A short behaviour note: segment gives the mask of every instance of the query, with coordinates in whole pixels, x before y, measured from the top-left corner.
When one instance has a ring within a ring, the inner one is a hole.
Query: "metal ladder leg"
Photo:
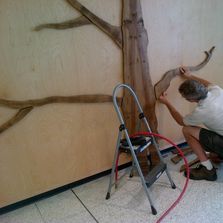
[[[164,160],[161,154],[157,143],[154,136],[152,136],[154,147],[155,145],[156,150],[161,161],[164,163]],[[165,171],[166,173],[172,188],[175,189],[176,187],[176,186],[173,181],[169,173],[168,168],[166,168]],[[147,119],[144,117],[143,120],[149,131],[150,133],[151,131],[151,130],[148,123]]]
[[[134,169],[136,168],[134,160],[132,160],[132,164],[129,176],[131,179],[134,175]]]
[[[113,161],[111,174],[110,176],[109,185],[106,197],[106,199],[109,199],[110,197],[112,185],[114,177],[115,170],[117,158],[118,158],[119,149],[121,137],[121,131],[119,131],[117,142],[116,147],[116,149]]]
[[[176,189],[176,186],[171,177],[169,173],[168,169],[167,167],[165,171],[170,182],[172,189]]]
[[[140,177],[141,181],[147,197],[149,201],[151,208],[153,216],[154,215],[158,214],[157,213],[157,212],[154,205],[149,193],[145,180],[143,175],[137,158],[133,148],[129,137],[126,128],[125,130],[126,138],[128,142],[128,143],[130,146],[131,153],[133,158],[134,165],[136,168]]]
[[[166,173],[172,188],[175,189],[176,187],[176,186],[171,177],[169,173],[168,168],[167,167],[165,170]],[[164,160],[161,154],[159,148],[158,150],[158,146],[156,142],[154,142],[155,147],[157,151],[157,152],[159,155],[161,161],[164,162]]]

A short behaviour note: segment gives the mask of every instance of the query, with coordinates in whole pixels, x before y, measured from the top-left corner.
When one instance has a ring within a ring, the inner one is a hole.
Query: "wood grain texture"
[[[145,115],[149,120],[150,126],[153,132],[157,132],[157,120],[155,112],[155,105],[156,101],[152,83],[149,71],[149,64],[147,52],[148,40],[147,32],[144,25],[140,0],[133,1],[131,0],[127,0],[123,1],[123,7],[121,27],[112,26],[94,14],[80,3],[76,0],[67,0],[68,3],[77,10],[85,17],[110,37],[123,51],[123,72],[124,83],[130,85],[136,93],[142,106]],[[126,125],[130,134],[136,132],[138,119],[136,104],[133,97],[129,93],[124,91],[122,107]],[[152,146],[151,150],[152,158],[154,164],[159,162],[159,158]],[[145,157],[141,159],[141,163],[147,163],[147,154],[143,152],[140,156]],[[38,27],[44,26],[43,24]],[[145,171],[148,171],[148,167]]]
[[[121,28],[113,26],[109,24],[89,11],[89,10],[76,0],[67,0],[68,3],[82,14],[86,18],[99,28],[114,40],[123,51],[123,59],[124,83],[129,84],[133,88],[140,100],[146,116],[150,121],[151,128],[153,132],[157,132],[157,121],[155,113],[155,105],[156,101],[153,89],[153,87],[149,71],[149,65],[147,53],[148,41],[147,31],[144,26],[140,1],[133,1],[127,0],[123,1],[123,11],[122,24]],[[128,128],[133,133],[136,129],[136,122],[138,118],[133,100],[128,93],[124,93],[125,102],[124,102],[122,107],[124,112],[125,118]],[[48,24],[36,26],[37,31],[41,27],[46,27],[50,25]],[[64,23],[61,27],[65,28]],[[50,28],[53,28],[52,23]]]
[[[155,105],[156,101],[153,89],[152,81],[150,75],[149,64],[147,52],[148,42],[148,37],[147,32],[144,26],[144,21],[143,21],[141,5],[139,0],[133,1],[129,0],[125,0],[123,6],[122,30],[123,34],[123,57],[124,83],[128,84],[132,87],[136,94],[138,98],[143,109],[144,113],[148,120],[152,131],[157,133],[157,120],[155,112]],[[123,101],[123,106],[122,106],[127,127],[132,134],[137,131],[138,114],[135,101],[128,92],[124,92]],[[148,165],[147,156],[146,152],[139,154],[140,163],[144,163],[141,165],[144,175],[148,172]],[[154,165],[159,162],[159,158],[153,146],[151,146],[150,150],[152,161]]]
[[[143,108],[145,115],[149,120],[150,125],[153,132],[157,132],[157,121],[155,113],[155,104],[156,102],[151,79],[150,75],[149,64],[147,53],[148,41],[148,37],[147,32],[144,26],[140,1],[135,1],[125,0],[123,7],[123,20],[122,24],[123,38],[123,47],[124,83],[130,84],[136,93]],[[126,103],[123,106],[123,110],[127,113],[126,118],[130,131],[136,131],[136,124],[138,119],[134,101],[126,92],[124,95],[124,102],[126,99]]]

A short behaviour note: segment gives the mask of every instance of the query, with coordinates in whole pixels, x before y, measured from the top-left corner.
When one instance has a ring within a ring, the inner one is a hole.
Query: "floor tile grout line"
[[[80,202],[91,216],[92,216],[96,223],[100,223],[99,222],[96,218],[90,211],[78,196],[75,192],[71,189],[72,192],[75,196]]]
[[[43,222],[44,223],[46,223],[46,221],[45,221],[43,216],[42,215],[40,210],[37,204],[35,203],[34,202],[35,207],[36,207],[39,214],[40,215]]]

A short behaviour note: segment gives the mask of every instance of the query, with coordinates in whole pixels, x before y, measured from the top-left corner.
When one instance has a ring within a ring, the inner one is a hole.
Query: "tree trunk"
[[[144,27],[144,23],[143,21],[140,0],[123,0],[123,12],[122,25],[123,43],[124,83],[128,84],[132,87],[136,94],[139,99],[141,105],[143,109],[145,115],[149,122],[151,128],[153,132],[157,132],[157,119],[155,113],[155,105],[156,101],[155,97],[154,90],[150,76],[149,67],[148,57],[147,53],[148,41],[147,31]],[[136,132],[138,116],[134,100],[128,92],[124,92],[124,98],[122,107],[127,127],[130,133],[130,134]],[[153,163],[158,162],[159,158],[154,149],[151,148]],[[147,163],[146,153],[142,155],[144,160],[143,163]],[[147,171],[146,169],[142,171],[145,173]]]

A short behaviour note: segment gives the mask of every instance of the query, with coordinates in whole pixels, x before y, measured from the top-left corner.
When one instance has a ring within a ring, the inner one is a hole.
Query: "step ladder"
[[[149,201],[151,208],[152,214],[155,215],[157,214],[157,210],[156,210],[150,195],[149,192],[149,187],[161,176],[163,172],[166,172],[168,178],[170,182],[172,188],[175,189],[176,187],[168,171],[167,166],[161,154],[157,143],[154,136],[152,135],[149,137],[135,139],[130,137],[124,121],[123,116],[117,102],[117,95],[120,90],[124,88],[130,92],[134,99],[136,103],[139,114],[139,122],[143,122],[147,130],[145,130],[151,134],[151,130],[148,122],[144,114],[140,104],[137,97],[135,93],[131,87],[125,84],[120,84],[115,87],[113,94],[113,100],[114,106],[118,116],[120,123],[115,153],[113,161],[111,174],[110,176],[109,185],[106,197],[106,199],[109,199],[111,194],[111,189],[114,184],[113,181],[114,181],[115,171],[117,164],[120,151],[121,152],[129,152],[132,157],[132,167],[130,175],[131,178],[133,175],[133,169],[136,169],[141,180],[142,185],[145,191],[147,197]],[[147,176],[144,176],[140,167],[139,162],[137,158],[137,154],[148,148],[152,144],[153,144],[158,155],[160,159],[159,163],[150,171]],[[143,142],[137,144],[137,140]],[[115,186],[117,187],[117,182],[115,182]],[[122,140],[122,135],[124,137]]]

